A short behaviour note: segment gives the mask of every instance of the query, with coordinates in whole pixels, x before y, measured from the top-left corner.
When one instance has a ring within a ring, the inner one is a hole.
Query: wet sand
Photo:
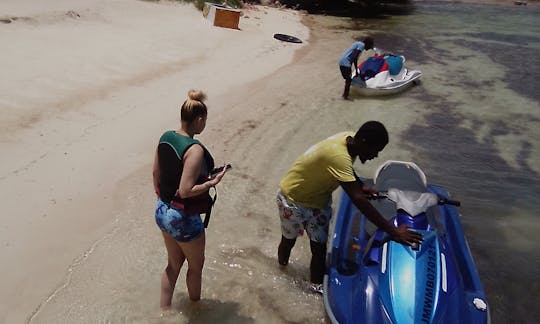
[[[0,25],[0,38],[5,45],[0,56],[4,77],[0,83],[0,122],[2,221],[0,229],[0,257],[2,264],[0,275],[0,322],[15,323],[38,320],[36,316],[64,289],[72,285],[75,268],[91,262],[93,253],[103,242],[117,234],[126,221],[126,211],[120,208],[138,190],[145,192],[148,204],[129,217],[152,218],[153,209],[150,170],[155,143],[163,131],[178,127],[179,107],[190,88],[202,89],[208,93],[211,112],[210,130],[204,139],[214,151],[223,146],[223,135],[216,131],[219,115],[229,115],[230,100],[241,100],[251,95],[238,90],[245,84],[260,78],[291,62],[295,50],[301,46],[277,41],[271,37],[277,30],[307,39],[310,31],[301,24],[298,12],[261,7],[245,10],[238,30],[215,27],[192,6],[173,2],[113,1],[78,1],[58,0],[40,4],[29,1],[7,1],[0,4],[3,21]],[[102,290],[98,285],[77,292],[77,301]],[[159,238],[155,226],[144,227],[148,235]],[[231,125],[230,133],[241,132],[243,126]],[[157,275],[148,273],[145,280],[157,279]],[[92,279],[83,279],[84,284],[93,284]],[[92,273],[104,269],[92,268]],[[155,251],[164,252],[160,245]]]

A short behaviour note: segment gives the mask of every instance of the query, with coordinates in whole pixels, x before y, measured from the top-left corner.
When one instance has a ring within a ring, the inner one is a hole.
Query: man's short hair
[[[388,132],[383,124],[377,121],[368,121],[362,125],[356,133],[354,138],[357,143],[364,142],[370,146],[376,146],[382,149],[383,147],[387,145],[389,140],[388,136]]]
[[[363,42],[366,50],[372,49],[374,46],[374,39],[372,37],[368,36],[364,38]]]

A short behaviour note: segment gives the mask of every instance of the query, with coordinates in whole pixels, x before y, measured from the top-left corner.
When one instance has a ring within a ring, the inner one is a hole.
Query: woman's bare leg
[[[167,266],[163,272],[161,280],[161,287],[160,306],[162,310],[170,309],[174,290],[181,268],[186,258],[176,240],[169,234],[165,232],[162,232],[166,249],[168,254],[168,262]]]
[[[186,258],[188,263],[188,269],[186,277],[186,283],[190,300],[195,301],[200,300],[201,294],[202,272],[205,255],[204,256],[205,248],[205,233],[203,233],[196,239],[186,243],[178,243]]]

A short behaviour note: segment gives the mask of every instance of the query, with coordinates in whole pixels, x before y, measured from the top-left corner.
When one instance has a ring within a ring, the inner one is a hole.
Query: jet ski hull
[[[402,56],[391,55],[384,59],[381,56],[371,57],[360,65],[357,71],[352,74],[351,92],[364,96],[378,96],[395,94],[403,91],[414,85],[418,84],[422,76],[422,72],[417,70],[409,70],[403,65],[406,57]],[[374,60],[379,64],[383,64],[381,71],[377,70],[380,66],[369,64],[370,60]]]
[[[449,205],[437,205],[432,207],[425,213],[416,217],[399,214],[391,202],[374,202],[373,204],[381,213],[395,224],[406,223],[410,228],[414,228],[423,235],[424,241],[417,247],[406,246],[390,240],[385,233],[374,228],[356,208],[345,193],[343,193],[330,232],[327,258],[328,272],[324,279],[324,305],[331,323],[490,323],[489,311],[482,286],[461,226],[457,209]],[[427,184],[425,188],[427,192],[433,193],[440,197],[449,199],[449,194],[441,187]],[[407,182],[390,180],[388,183],[401,185]]]

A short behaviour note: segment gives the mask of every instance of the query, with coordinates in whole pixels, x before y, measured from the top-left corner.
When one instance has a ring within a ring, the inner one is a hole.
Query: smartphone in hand
[[[222,172],[224,167],[225,167],[227,171],[231,169],[232,168],[231,164],[227,164],[227,165],[215,168],[210,172],[210,175],[211,177],[214,176],[219,173]]]

